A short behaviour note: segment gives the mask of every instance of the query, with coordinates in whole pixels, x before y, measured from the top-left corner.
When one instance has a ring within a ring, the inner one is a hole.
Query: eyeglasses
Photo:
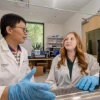
[[[21,28],[22,29],[24,33],[28,33],[29,31],[26,29],[28,28],[20,27],[15,26],[14,28]]]

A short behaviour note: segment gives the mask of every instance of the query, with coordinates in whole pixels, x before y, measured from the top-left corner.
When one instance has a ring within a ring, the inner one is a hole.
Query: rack
[[[47,40],[47,48],[51,48],[60,49],[62,45],[63,38],[61,37],[48,37]]]

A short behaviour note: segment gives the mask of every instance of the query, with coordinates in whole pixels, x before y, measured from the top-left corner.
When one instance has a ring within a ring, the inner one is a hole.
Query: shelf
[[[56,37],[48,37],[48,39],[62,39],[64,38]]]
[[[62,39],[63,41],[63,38],[56,38],[58,39]]]
[[[63,44],[61,43],[50,43],[50,42],[47,44]]]
[[[47,48],[51,48],[60,49],[62,47],[62,43],[63,39],[62,37],[48,37],[47,40],[47,46],[48,44]]]
[[[50,48],[62,48],[60,47],[47,47]]]

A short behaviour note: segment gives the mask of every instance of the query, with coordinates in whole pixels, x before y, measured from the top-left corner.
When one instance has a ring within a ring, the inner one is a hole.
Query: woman
[[[63,42],[62,48],[60,50],[60,54],[56,56],[53,60],[50,72],[46,81],[46,82],[50,84],[51,88],[51,89],[62,88],[69,88],[73,86],[83,90],[86,90],[93,91],[96,85],[98,85],[99,81],[99,65],[96,58],[93,57],[93,56],[83,52],[82,47],[82,43],[80,38],[77,33],[73,32],[71,32],[67,34],[64,39]]]

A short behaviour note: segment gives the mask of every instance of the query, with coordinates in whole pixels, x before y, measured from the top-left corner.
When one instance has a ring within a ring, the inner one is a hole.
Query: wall
[[[97,13],[97,12],[100,8],[99,3],[100,5],[100,0],[91,0],[91,2],[90,2],[77,13],[70,18],[70,19],[66,21],[64,25],[59,24],[55,24],[45,23],[45,28],[44,32],[45,32],[44,38],[46,38],[44,40],[45,44],[44,45],[46,49],[47,41],[47,37],[51,35],[57,35],[55,34],[63,35],[71,31],[74,31],[80,34],[81,35],[82,35],[81,22],[83,21],[82,18],[89,18],[93,14]],[[0,19],[2,15],[6,13],[10,13],[12,11],[0,10]],[[87,13],[89,14],[84,14]],[[0,37],[1,39],[1,35]]]
[[[45,32],[44,39],[45,37],[44,42],[45,43],[44,46],[45,50],[47,47],[47,37],[49,36],[56,35],[63,36],[64,34],[63,30],[65,29],[63,29],[64,25],[60,24],[55,24],[45,23],[45,27],[44,34]]]
[[[45,27],[44,30],[44,42],[45,42],[44,46],[45,50],[47,46],[47,37],[53,35],[58,35],[63,36],[63,25],[61,24],[55,24],[45,23],[44,26]],[[2,16],[3,15],[7,13],[11,13],[11,11],[1,10],[0,11],[0,20]],[[0,40],[2,36],[1,35],[0,33]],[[27,19],[27,21],[28,21],[28,20]]]
[[[77,32],[81,37],[82,33],[81,22],[84,20],[81,18],[88,18],[93,15],[97,13],[97,12],[100,8],[100,0],[91,0],[88,4],[81,9],[80,10],[79,12],[78,12],[74,15],[68,20],[65,22],[64,27],[64,34],[68,33],[69,32],[73,31]]]

